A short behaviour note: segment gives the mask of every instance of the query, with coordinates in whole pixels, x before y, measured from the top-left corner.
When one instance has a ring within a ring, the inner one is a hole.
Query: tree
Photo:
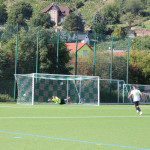
[[[127,13],[121,16],[120,20],[122,23],[126,23],[130,25],[131,25],[131,24],[134,20],[135,15],[130,12],[127,12]]]
[[[26,19],[29,20],[32,15],[33,10],[31,5],[29,3],[23,2],[18,2],[14,4],[11,8],[8,14],[8,20],[7,20],[9,24],[13,24],[26,25]]]
[[[145,51],[131,51],[129,57],[130,55],[129,60],[130,60],[129,65],[129,77],[130,83],[146,84],[150,84],[150,56],[149,52]]]
[[[76,8],[80,8],[80,7],[84,6],[84,3],[81,1],[77,2],[76,3]]]
[[[94,27],[93,31],[99,34],[106,34],[107,30],[105,23],[101,21],[102,22],[100,22],[94,26]]]
[[[131,40],[130,42],[130,46],[132,50],[148,50],[149,52],[150,48],[150,44],[149,40],[150,42],[150,37],[148,36],[144,36],[146,37],[137,37]]]
[[[119,10],[120,8],[120,13],[124,13],[124,6],[123,8],[125,1],[126,0],[121,0],[120,3]]]
[[[6,6],[2,1],[0,4],[0,24],[4,24],[6,21],[8,16],[6,8]]]
[[[5,26],[5,28],[2,33],[1,37],[1,41],[3,45],[4,44],[8,42],[11,38],[14,38],[17,32],[17,25],[5,24],[4,28]]]
[[[63,29],[70,31],[84,31],[84,25],[82,21],[82,18],[80,16],[76,15],[74,14],[76,13],[72,13],[68,15],[63,24]]]
[[[143,9],[144,7],[143,2],[142,4],[141,0],[126,0],[124,5],[125,11],[125,13],[130,12],[133,14],[137,15],[139,11]]]
[[[69,53],[70,52],[66,51],[66,47],[64,43],[60,41],[59,48],[59,65],[58,67],[59,69],[57,73],[57,66],[56,68],[57,60],[57,35],[54,30],[49,30],[42,28],[41,27],[39,34],[39,44],[38,42],[39,50],[39,59],[38,72],[49,73],[53,74],[56,73],[69,74],[71,67],[67,66],[69,59],[70,61]],[[37,43],[37,39],[36,41],[37,35],[37,28],[33,28],[26,30],[22,27],[19,31],[18,38],[18,50],[17,61],[18,59],[17,68],[17,73],[31,73],[36,71],[36,59]],[[15,60],[15,53],[14,49],[16,48],[16,40],[15,38],[11,38],[7,43],[5,43],[4,51],[11,55],[11,63],[14,64]],[[14,72],[10,72],[12,77]]]
[[[30,19],[30,25],[35,27],[39,26],[47,28],[53,27],[55,24],[55,22],[49,20],[51,20],[51,19],[49,14],[39,13],[35,15]]]
[[[101,17],[102,17],[104,21],[106,21],[107,24],[115,24],[119,23],[120,15],[118,6],[117,8],[116,5],[112,4],[109,4],[107,5],[102,9],[100,13],[101,13]]]
[[[11,53],[1,48],[0,49],[0,79],[4,79],[2,80],[7,79],[9,79],[15,76],[13,76],[14,68],[13,66],[12,68],[13,62],[12,64],[12,59],[11,55],[12,57]]]
[[[101,16],[100,12],[96,12],[95,16],[94,17],[92,22],[91,29],[92,31],[94,29],[96,25],[102,21],[103,21]]]
[[[126,34],[125,30],[121,27],[115,27],[115,28],[112,34],[113,34],[113,37],[117,38],[121,37],[125,37],[126,35]]]

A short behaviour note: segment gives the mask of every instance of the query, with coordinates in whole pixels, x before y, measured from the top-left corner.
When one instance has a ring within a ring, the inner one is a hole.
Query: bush
[[[77,2],[76,3],[76,8],[80,8],[80,7],[84,6],[83,2],[81,1]]]
[[[12,97],[11,97],[7,94],[0,94],[0,102],[10,102],[14,101]]]

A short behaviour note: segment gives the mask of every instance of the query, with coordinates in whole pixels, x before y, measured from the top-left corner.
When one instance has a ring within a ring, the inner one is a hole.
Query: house
[[[52,4],[53,5],[49,5],[41,11],[44,13],[49,13],[51,18],[51,21],[54,21],[56,26],[58,25],[58,23],[62,22],[66,19],[64,18],[69,15],[71,11],[70,8],[66,7],[68,6],[62,7],[60,7],[56,5]]]
[[[91,47],[91,46],[86,43],[78,43],[77,46],[77,53],[78,57],[85,57],[89,54],[94,51]],[[67,51],[71,52],[69,53],[71,54],[76,53],[76,43],[65,43],[66,47],[67,47]]]
[[[78,41],[82,43],[86,43],[90,44],[90,41],[87,34],[83,34],[79,33],[78,36]]]
[[[145,35],[150,36],[150,30],[148,29],[134,29],[136,36],[142,36],[140,37],[145,36],[147,36]]]

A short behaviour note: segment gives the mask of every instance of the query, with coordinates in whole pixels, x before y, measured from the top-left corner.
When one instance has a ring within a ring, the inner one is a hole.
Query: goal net
[[[28,104],[33,105],[37,103],[50,103],[47,101],[53,97],[51,96],[56,96],[61,99],[65,99],[69,97],[70,97],[70,103],[83,104],[95,104],[99,105],[99,77],[97,76],[88,76],[70,75],[66,75],[46,74],[34,73],[32,74],[16,74],[15,77],[17,84],[18,92],[17,103],[20,104]]]
[[[142,92],[143,96],[141,98],[140,103],[143,104],[150,104],[150,85],[146,85],[134,84],[124,84],[123,87],[123,103],[132,103],[133,102],[133,98],[131,97],[132,98],[128,98],[129,93],[130,93],[133,88],[133,85],[136,85],[137,89],[138,89]]]

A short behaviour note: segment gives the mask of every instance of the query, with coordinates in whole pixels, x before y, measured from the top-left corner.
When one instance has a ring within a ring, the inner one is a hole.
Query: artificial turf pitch
[[[142,116],[137,115],[136,111],[133,105],[108,105],[92,106],[70,105],[36,105],[32,106],[28,105],[6,104],[0,103],[0,150],[150,150],[150,105],[144,105],[140,106],[143,112]]]

